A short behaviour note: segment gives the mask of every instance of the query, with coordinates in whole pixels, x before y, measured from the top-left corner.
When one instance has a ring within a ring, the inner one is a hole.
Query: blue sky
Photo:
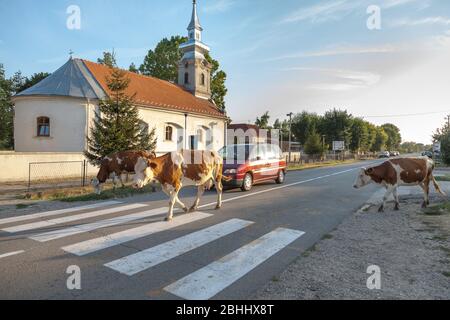
[[[231,117],[238,122],[254,121],[258,115],[270,110],[271,118],[284,118],[286,113],[305,110],[321,113],[332,107],[346,108],[353,114],[378,124],[390,121],[401,128],[404,139],[428,143],[433,130],[442,124],[445,115],[450,111],[450,2],[446,0],[329,0],[318,1],[298,0],[198,0],[200,20],[204,28],[203,41],[211,47],[213,57],[219,60],[228,77],[227,109]],[[20,69],[25,75],[43,71],[53,72],[66,61],[70,48],[75,52],[74,56],[95,61],[103,51],[115,49],[120,67],[127,68],[132,61],[139,66],[148,50],[164,37],[179,34],[185,35],[191,12],[191,0],[132,0],[128,1],[110,0],[0,0],[0,63],[4,63],[8,76]],[[70,30],[66,28],[67,8],[71,5],[78,5],[81,10],[81,30]],[[381,10],[381,30],[369,30],[365,24],[370,15],[365,12],[370,5],[377,5]]]

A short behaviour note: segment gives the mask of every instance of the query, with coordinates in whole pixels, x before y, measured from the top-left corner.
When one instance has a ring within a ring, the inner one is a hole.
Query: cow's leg
[[[395,205],[394,209],[395,211],[399,211],[400,209],[400,205],[398,192],[398,188],[394,188],[393,193],[395,201]]]
[[[222,205],[222,198],[223,188],[222,181],[220,180],[218,181],[216,181],[217,200],[216,210],[220,209]]]
[[[118,177],[121,184],[121,188],[125,188],[125,185],[122,178],[122,174],[119,174]]]
[[[184,203],[180,201],[177,194],[176,198],[175,199],[175,203],[178,203],[184,211],[185,212],[186,212],[187,214],[188,210]],[[162,185],[162,190],[165,194],[169,196],[169,198],[170,198],[173,191],[169,190],[169,187],[166,185]]]
[[[428,178],[427,179],[422,185],[422,186],[424,193],[424,201],[422,205],[422,208],[426,208],[429,204],[429,186],[430,182]]]
[[[383,202],[380,207],[378,211],[380,212],[384,212],[384,209],[386,205],[386,203],[389,197],[393,191],[395,187],[394,186],[390,186],[385,188],[388,189],[383,197]]]
[[[200,200],[201,197],[204,193],[205,189],[205,185],[200,185],[202,186],[198,186],[197,197],[194,203],[189,210],[189,212],[195,212],[198,208],[198,207]]]

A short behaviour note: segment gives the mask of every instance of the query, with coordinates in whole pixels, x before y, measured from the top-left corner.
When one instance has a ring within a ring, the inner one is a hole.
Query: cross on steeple
[[[69,50],[69,54],[71,61],[73,59],[73,55],[74,53],[72,49]]]

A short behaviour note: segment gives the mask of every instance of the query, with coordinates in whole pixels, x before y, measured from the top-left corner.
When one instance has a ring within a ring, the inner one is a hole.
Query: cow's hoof
[[[422,203],[422,208],[425,208],[423,209],[427,208],[427,203],[425,202]]]
[[[188,213],[192,213],[197,211],[197,208],[193,207],[190,208],[190,209],[185,212]]]
[[[378,213],[379,211],[380,213],[384,212],[384,206],[382,206],[378,209]]]
[[[189,213],[190,211],[190,209],[189,209],[185,207],[186,208],[182,208],[182,209],[184,212],[185,213]]]
[[[164,221],[169,222],[171,222],[173,219],[173,217],[166,217],[164,220]]]
[[[220,204],[219,206],[218,204],[215,208],[215,210],[220,210],[221,208]]]
[[[397,203],[394,208],[395,211],[399,211],[400,209],[399,205]]]

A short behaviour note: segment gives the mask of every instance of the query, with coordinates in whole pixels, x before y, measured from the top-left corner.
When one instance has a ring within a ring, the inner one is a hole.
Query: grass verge
[[[327,167],[331,167],[348,164],[350,164],[360,161],[358,160],[348,160],[344,161],[329,161],[317,163],[305,164],[293,164],[289,165],[287,170],[290,171],[297,171],[316,168]]]
[[[438,205],[435,205],[424,209],[424,213],[425,215],[434,216],[440,216],[450,214],[450,202],[445,202]]]
[[[152,192],[152,186],[148,184],[145,188],[137,190],[127,186],[124,188],[119,187],[113,190],[112,186],[105,186],[103,191],[100,195],[93,193],[93,187],[81,187],[58,189],[42,191],[30,193],[23,197],[24,198],[30,200],[46,200],[51,201],[74,202],[81,202],[112,199],[119,198],[124,198],[136,195],[149,193]]]
[[[435,176],[436,181],[441,181],[446,182],[450,181],[450,175],[445,175],[443,176]]]

